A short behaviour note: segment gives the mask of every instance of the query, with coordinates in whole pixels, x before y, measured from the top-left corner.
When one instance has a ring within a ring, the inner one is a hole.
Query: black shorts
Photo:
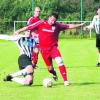
[[[100,49],[100,35],[98,34],[96,34],[96,47]]]
[[[32,62],[31,57],[30,59],[27,55],[23,54],[19,56],[18,61],[19,69],[24,69],[26,66],[31,65],[32,65]]]

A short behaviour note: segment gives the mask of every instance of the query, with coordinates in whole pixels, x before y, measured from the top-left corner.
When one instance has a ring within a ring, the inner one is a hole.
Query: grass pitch
[[[9,73],[10,73],[14,72],[18,70],[17,60],[19,53],[19,51],[17,47],[14,43],[6,41],[1,41],[0,39],[0,99],[3,100],[100,100],[100,68],[96,67],[97,59],[98,58],[97,54],[97,50],[95,47],[95,39],[61,39],[59,42],[59,47],[65,64],[67,68],[68,78],[71,84],[71,85],[66,87],[63,85],[63,81],[61,77],[57,66],[54,61],[54,66],[57,72],[59,79],[56,83],[55,81],[54,84],[52,88],[46,88],[42,86],[42,82],[45,77],[51,77],[46,68],[45,65],[42,60],[41,56],[39,56],[38,66],[40,66],[35,70],[34,79],[34,84],[31,86],[24,86],[17,84],[13,82],[3,82],[3,77]]]

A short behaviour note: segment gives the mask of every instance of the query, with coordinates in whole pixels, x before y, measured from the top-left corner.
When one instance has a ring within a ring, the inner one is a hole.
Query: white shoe
[[[70,81],[64,81],[64,85],[66,86],[70,85],[69,82]]]

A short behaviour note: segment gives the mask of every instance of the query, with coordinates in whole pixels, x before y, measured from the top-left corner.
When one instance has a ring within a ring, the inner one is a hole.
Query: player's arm
[[[82,23],[80,24],[59,24],[61,30],[71,29],[80,27],[84,25],[86,23]]]
[[[71,29],[80,27],[84,25],[86,23],[82,23],[80,24],[66,24],[65,27],[66,29],[66,25],[68,29]]]
[[[28,30],[28,26],[24,27],[14,32],[14,35],[17,35],[21,33],[22,32],[24,32]]]
[[[89,30],[94,28],[96,19],[95,16],[94,17],[91,23],[90,24],[90,25],[84,27],[83,29],[85,30]]]
[[[39,21],[36,23],[34,23],[28,26],[26,26],[18,30],[13,34],[16,35],[17,35],[21,33],[22,32],[24,32],[28,30],[32,30],[39,27],[39,25],[43,22]]]

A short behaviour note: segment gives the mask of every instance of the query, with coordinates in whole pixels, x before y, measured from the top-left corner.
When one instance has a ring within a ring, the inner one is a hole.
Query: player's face
[[[35,8],[34,12],[34,16],[37,17],[39,17],[40,13],[40,8],[36,7],[38,8]]]
[[[100,17],[100,7],[97,11],[97,13]]]
[[[57,20],[54,16],[50,16],[48,19],[48,23],[51,25],[55,24],[56,20]]]

